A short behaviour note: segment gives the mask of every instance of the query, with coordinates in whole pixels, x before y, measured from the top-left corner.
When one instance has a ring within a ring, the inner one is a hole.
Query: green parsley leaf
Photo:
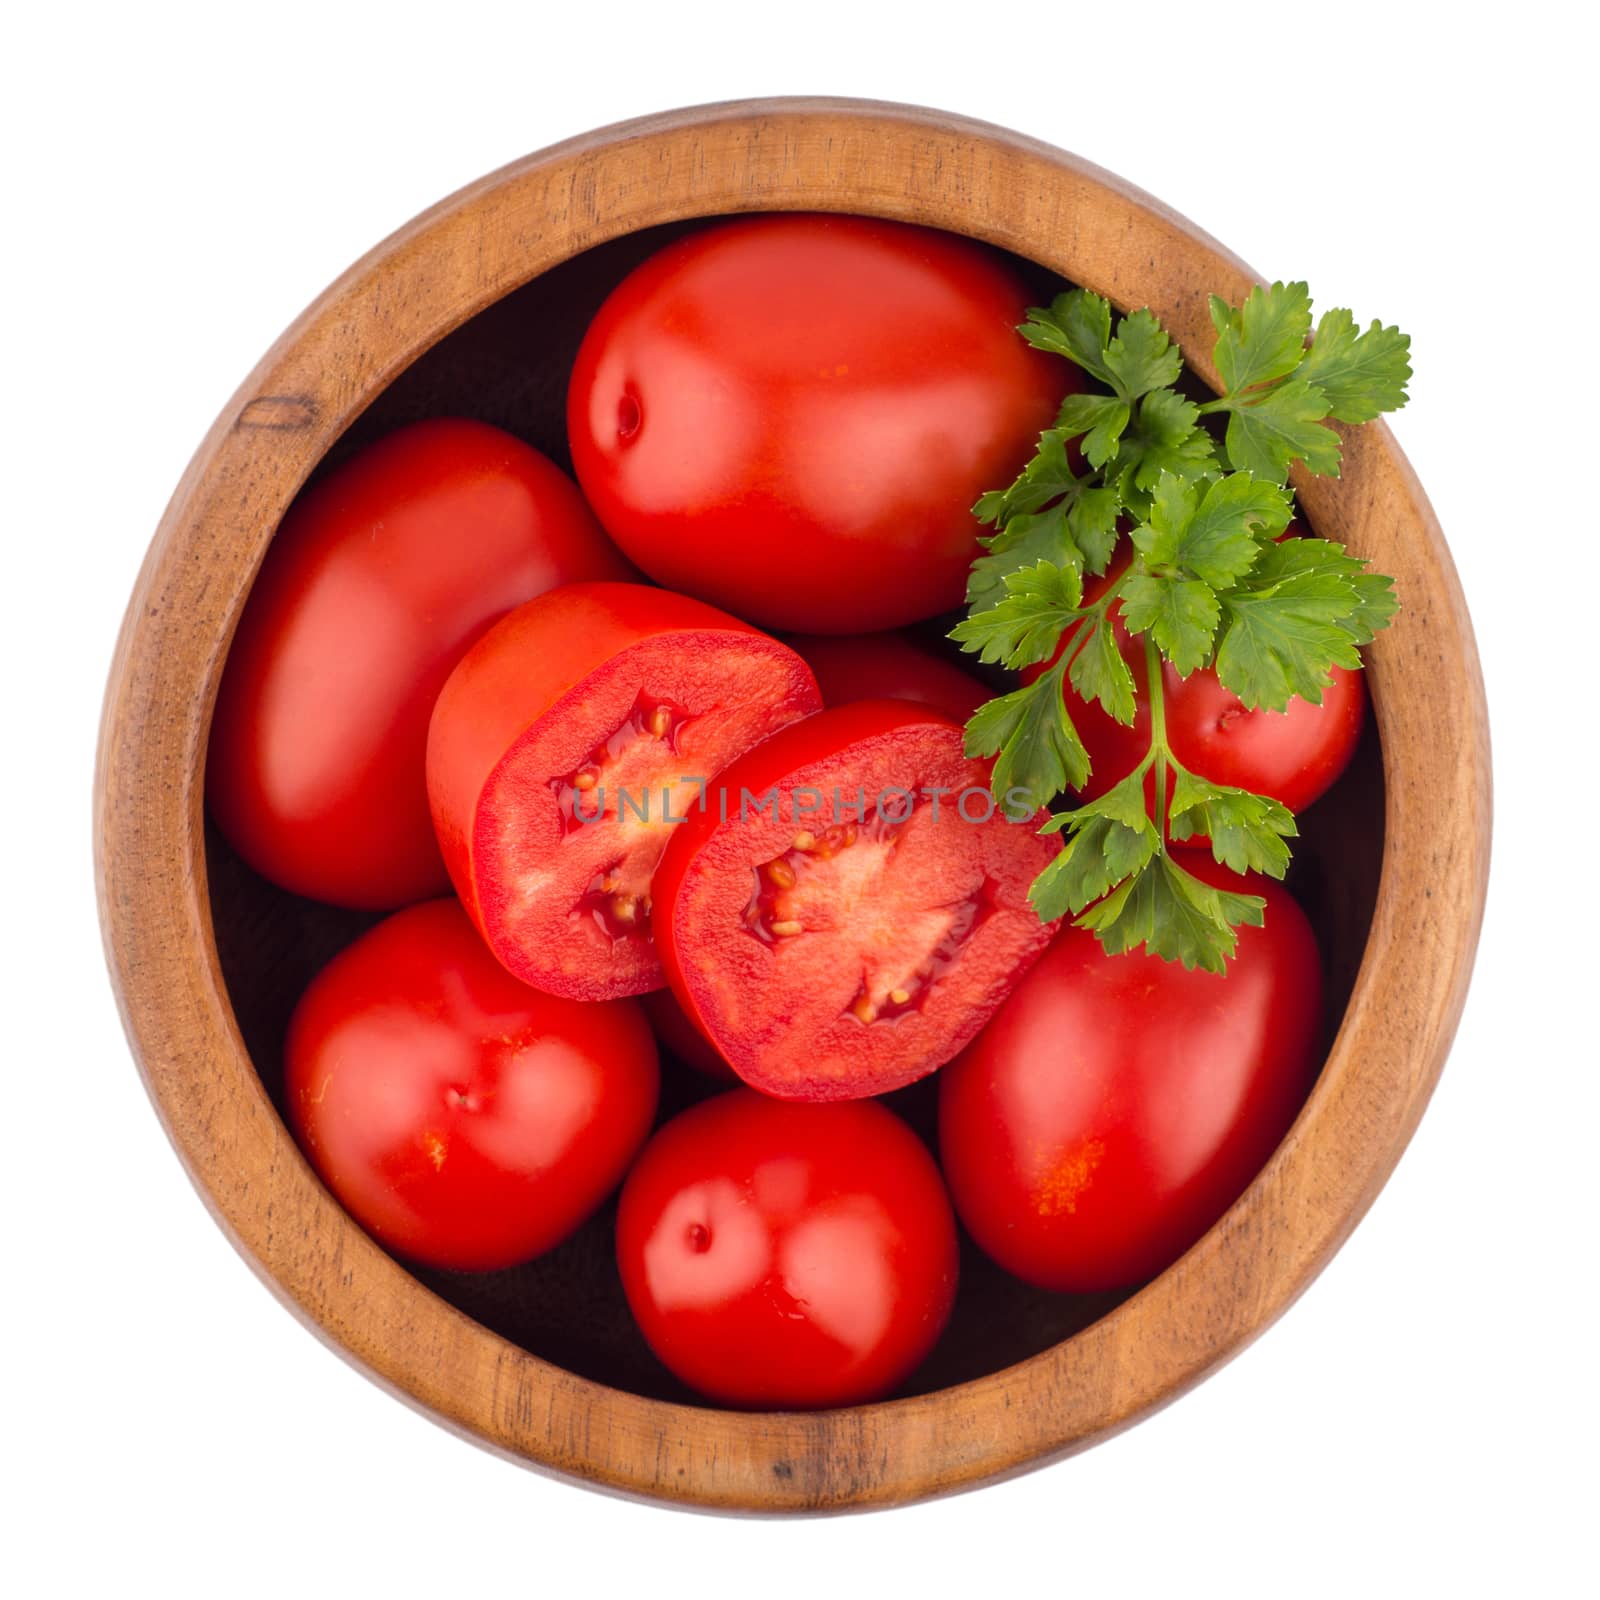
[[[1220,975],[1237,947],[1237,926],[1261,926],[1266,902],[1260,897],[1216,889],[1176,865],[1171,856],[1161,852],[1136,874],[1078,918],[1078,925],[1093,930],[1107,954],[1119,954],[1141,946],[1165,960],[1178,960],[1188,969],[1200,968]]]
[[[1217,644],[1216,669],[1221,682],[1237,694],[1247,707],[1282,711],[1296,695],[1319,705],[1334,665],[1352,668],[1360,665],[1352,630],[1344,623],[1358,608],[1355,588],[1345,579],[1330,572],[1301,572],[1261,590],[1242,588],[1220,597],[1224,622]]]
[[[1159,848],[1159,838],[1145,807],[1143,785],[1145,769],[1143,765],[1099,799],[1073,811],[1057,814],[1041,829],[1042,833],[1069,831],[1072,837],[1030,888],[1029,899],[1042,920],[1052,921],[1070,912],[1079,913],[1130,875],[1142,870]]]
[[[1037,512],[1064,495],[1070,496],[1078,491],[1080,481],[1073,472],[1067,457],[1068,433],[1058,428],[1041,433],[1036,453],[1009,487],[1002,491],[992,491],[982,496],[972,509],[979,521],[1000,527],[1012,516]]]
[[[1260,871],[1280,880],[1285,874],[1291,854],[1284,840],[1299,834],[1292,813],[1277,800],[1235,787],[1214,784],[1173,763],[1174,783],[1168,823],[1174,841],[1202,835],[1210,838],[1213,858],[1240,873],[1250,870]]]
[[[1201,490],[1168,475],[1156,485],[1148,523],[1134,530],[1133,541],[1150,566],[1185,570],[1215,588],[1224,588],[1249,570],[1260,555],[1262,537],[1272,538],[1287,527],[1293,512],[1288,495],[1277,485],[1256,481],[1251,473],[1239,471],[1211,482]]]
[[[1081,578],[1075,565],[1059,565],[1044,560],[1007,575],[1004,580],[1005,597],[996,604],[962,620],[948,635],[986,662],[1002,662],[1013,670],[1045,660],[1054,652],[1064,630],[1078,617],[1082,594]]]
[[[1242,306],[1234,310],[1217,296],[1210,297],[1210,313],[1217,335],[1215,362],[1227,396],[1232,397],[1258,385],[1289,375],[1304,357],[1306,338],[1311,326],[1311,302],[1308,287],[1304,282],[1277,283],[1268,288],[1253,287]]]
[[[1200,580],[1154,574],[1133,574],[1124,579],[1121,591],[1123,621],[1131,634],[1150,632],[1158,647],[1184,677],[1209,661],[1221,610],[1213,588]]]
[[[1110,474],[1120,482],[1128,499],[1137,500],[1134,491],[1151,491],[1164,472],[1189,482],[1216,470],[1217,464],[1213,440],[1200,424],[1200,408],[1171,389],[1158,389],[1143,397],[1125,434]]]
[[[1168,388],[1178,380],[1182,369],[1181,354],[1149,309],[1141,309],[1122,318],[1116,334],[1105,346],[1103,360],[1113,386],[1124,400],[1130,401],[1153,390]]]
[[[1110,387],[1116,387],[1105,353],[1111,337],[1111,316],[1109,303],[1102,297],[1082,289],[1075,289],[1058,296],[1048,308],[1030,308],[1020,331],[1024,339],[1033,347],[1064,356]]]
[[[1299,376],[1320,390],[1328,401],[1329,415],[1343,423],[1358,424],[1403,407],[1407,400],[1406,384],[1412,375],[1409,359],[1410,337],[1375,320],[1365,332],[1358,332],[1351,311],[1336,308],[1322,314],[1310,351],[1299,370]]]
[[[1068,788],[1080,788],[1089,774],[1090,759],[1066,711],[1062,690],[1065,668],[1062,660],[1033,683],[981,705],[966,725],[966,754],[973,759],[996,757],[990,784],[996,794],[1003,795],[1021,789],[1037,808]]]
[[[1321,420],[1328,415],[1329,403],[1322,391],[1297,377],[1262,392],[1262,398],[1236,404],[1229,414],[1224,445],[1233,468],[1250,472],[1259,480],[1279,484],[1286,482],[1290,466],[1299,459],[1316,475],[1339,476],[1342,448],[1337,434]]]
[[[1005,581],[1008,576],[1042,561],[1077,569],[1082,559],[1071,528],[1076,503],[1064,501],[1044,512],[1017,516],[1008,521],[1001,533],[982,540],[990,552],[975,561],[968,578],[967,603],[975,613],[990,609],[1006,597]]]
[[[1083,435],[1083,454],[1092,468],[1102,467],[1115,453],[1122,434],[1130,419],[1131,411],[1127,403],[1112,396],[1089,394],[1070,395],[1063,403],[1058,419],[1058,429],[1070,436]]]
[[[1086,701],[1098,702],[1111,718],[1124,725],[1131,725],[1135,718],[1135,688],[1131,671],[1118,646],[1115,630],[1106,620],[1090,618],[1084,625],[1088,634],[1076,638],[1070,655],[1069,678],[1075,690]]]
[[[1088,572],[1097,575],[1104,572],[1109,564],[1118,539],[1118,520],[1121,509],[1120,498],[1114,488],[1099,486],[1081,490],[1069,507],[1067,514],[1068,528]]]

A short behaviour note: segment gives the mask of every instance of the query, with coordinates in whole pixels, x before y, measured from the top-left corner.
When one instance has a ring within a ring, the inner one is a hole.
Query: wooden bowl
[[[749,1414],[697,1406],[644,1348],[621,1303],[604,1213],[567,1246],[522,1271],[480,1278],[408,1271],[369,1239],[318,1184],[275,1109],[285,1017],[313,970],[371,920],[300,901],[256,879],[206,830],[201,794],[209,718],[224,658],[250,584],[283,513],[313,471],[402,420],[449,411],[506,425],[563,462],[564,377],[588,315],[628,267],[698,218],[757,210],[835,210],[902,219],[971,234],[1080,284],[1127,308],[1150,304],[1208,379],[1207,293],[1238,299],[1254,277],[1241,262],[1161,204],[1071,156],[1000,129],[940,113],[868,102],[797,100],[718,105],[647,118],[575,139],[494,173],[415,219],[352,268],[294,324],[245,382],[198,450],[156,534],[127,612],[107,692],[97,774],[97,868],[108,960],[134,1051],[171,1139],[218,1222],[277,1295],[352,1363],[438,1420],[518,1460],[618,1491],[723,1509],[821,1510],[889,1504],[975,1485],[1088,1446],[1179,1395],[1257,1336],[1303,1290],[1362,1216],[1407,1143],[1437,1078],[1463,1001],[1486,891],[1490,798],[1486,713],[1471,628],[1447,549],[1418,482],[1381,424],[1347,436],[1345,476],[1298,485],[1312,523],[1396,576],[1405,610],[1369,654],[1376,726],[1339,791],[1309,812],[1293,881],[1325,944],[1330,996],[1327,1064],[1295,1127],[1244,1196],[1180,1262],[1134,1294],[1087,1299],[1028,1290],[966,1249],[962,1298],[949,1334],[903,1396],[884,1403],[813,1414]],[[927,1093],[900,1098],[914,1124],[927,1117]]]

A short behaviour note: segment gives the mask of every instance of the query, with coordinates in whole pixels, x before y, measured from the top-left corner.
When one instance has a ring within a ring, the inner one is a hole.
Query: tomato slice
[[[676,830],[655,878],[655,932],[667,976],[685,1012],[748,1084],[781,1099],[834,1100],[884,1093],[932,1072],[973,1037],[1052,935],[1025,900],[1030,882],[1055,855],[1055,845],[1035,832],[1033,815],[1012,823],[988,792],[986,767],[965,757],[961,727],[925,705],[867,700],[831,710],[775,735],[723,772],[702,811]]]
[[[652,878],[669,836],[711,779],[732,759],[777,729],[819,708],[813,676],[793,650],[699,601],[638,585],[600,583],[568,585],[519,608],[488,633],[461,661],[440,695],[430,728],[427,771],[432,814],[453,883],[489,946],[510,971],[538,989],[576,999],[600,1000],[650,991],[664,982],[651,935]]]

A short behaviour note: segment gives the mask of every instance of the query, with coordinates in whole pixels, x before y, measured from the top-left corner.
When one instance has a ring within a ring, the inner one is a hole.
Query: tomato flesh
[[[670,1121],[649,1143],[623,1187],[617,1226],[618,1263],[630,1307],[653,1350],[674,1373],[705,1395],[736,1407],[798,1408],[844,1405],[881,1397],[903,1382],[927,1355],[949,1317],[959,1268],[954,1221],[937,1168],[919,1141],[890,1111],[869,1101],[826,1106],[783,1104],[742,1089],[717,1096]]]
[[[225,837],[256,871],[295,893],[347,907],[388,909],[447,891],[450,883],[430,821],[424,773],[428,721],[434,701],[450,670],[476,638],[514,606],[565,581],[628,577],[629,566],[606,538],[569,479],[537,451],[498,428],[463,419],[436,419],[402,428],[361,451],[299,497],[270,545],[227,658],[210,735],[207,786],[210,809]]]
[[[1017,336],[1031,293],[1009,264],[984,246],[941,232],[869,218],[789,213],[724,222],[672,243],[629,275],[598,311],[579,350],[568,393],[568,430],[575,470],[601,522],[629,555],[657,581],[771,626],[837,634],[894,626],[959,607],[980,529],[968,510],[980,494],[1014,478],[1078,377],[1069,365],[1031,349]]]
[[[430,733],[428,779],[436,826],[458,893],[495,954],[524,982],[575,999],[605,999],[657,989],[663,981],[652,932],[652,878],[669,838],[697,803],[703,785],[751,744],[818,707],[816,684],[801,659],[779,643],[700,602],[631,584],[568,585],[521,608],[492,630],[462,661],[439,696]]]
[[[1201,857],[1185,864],[1212,883],[1264,896],[1264,926],[1240,928],[1237,952],[1224,976],[1189,970],[1142,952],[1108,957],[1088,930],[1066,926],[975,1042],[940,1074],[940,1155],[957,1213],[982,1249],[1011,1273],[1051,1291],[1093,1292],[1134,1285],[1162,1271],[1198,1240],[1239,1196],[1288,1131],[1315,1076],[1322,981],[1315,939],[1300,907],[1280,885],[1255,877],[1241,879]]]
[[[630,1001],[586,1006],[529,989],[494,960],[454,899],[414,906],[387,919],[342,952],[314,980],[292,1015],[286,1053],[287,1110],[297,1139],[327,1185],[362,1225],[388,1248],[417,1261],[458,1270],[487,1271],[514,1265],[555,1246],[575,1230],[618,1182],[650,1131],[658,1088],[655,1048],[641,1011]]]
[[[668,978],[684,1011],[747,1083],[773,1096],[802,1099],[843,1099],[886,1092],[933,1071],[971,1038],[1051,935],[1025,900],[1028,886],[1056,852],[1028,820],[1009,823],[988,794],[986,768],[964,757],[960,727],[927,707],[897,701],[868,701],[834,709],[775,735],[720,775],[714,803],[675,832],[657,875],[656,932]]]

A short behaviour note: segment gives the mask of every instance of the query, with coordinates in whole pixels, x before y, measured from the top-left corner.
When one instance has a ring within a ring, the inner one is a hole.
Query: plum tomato
[[[660,1047],[673,1057],[708,1077],[729,1082],[739,1082],[737,1074],[701,1031],[685,1014],[669,988],[662,988],[643,996],[641,1003]]]
[[[501,614],[566,581],[631,576],[568,478],[537,451],[497,428],[463,419],[438,419],[400,428],[359,453],[298,497],[273,539],[229,650],[211,729],[207,777],[210,809],[222,833],[254,870],[297,894],[348,907],[385,910],[448,891],[449,882],[429,817],[423,771],[427,729],[434,698],[459,657]]]
[[[902,701],[865,701],[829,710],[775,734],[720,774],[706,806],[674,831],[655,878],[655,933],[665,973],[684,1012],[749,1085],[780,1098],[830,1101],[884,1093],[933,1071],[971,1039],[1051,936],[1025,899],[1030,883],[1057,852],[1026,810],[1015,823],[989,792],[987,767],[965,757],[961,727],[930,708]]]
[[[902,699],[929,705],[963,724],[992,694],[982,682],[901,632],[842,636],[796,635],[785,639],[812,668],[826,708],[866,699]]]
[[[455,1270],[486,1271],[511,1266],[552,1248],[577,1229],[617,1184],[649,1133],[657,1104],[658,1074],[654,1042],[639,1007],[629,1000],[587,1006],[538,992],[515,979],[491,956],[454,898],[414,906],[388,918],[344,950],[314,979],[291,1018],[286,1054],[287,1110],[296,1138],[321,1177],[354,1218],[388,1248],[412,1260]]]
[[[1239,877],[1199,856],[1185,865],[1209,882],[1262,895],[1267,901],[1263,927],[1244,927],[1225,976],[1190,970],[1142,952],[1107,956],[1089,931],[1067,925],[978,1038],[939,1076],[942,1165],[958,1215],[981,1248],[1015,1276],[1052,1291],[1090,1292],[1136,1285],[1164,1269],[1195,1243],[1239,1196],[1287,1133],[1315,1077],[1322,985],[1316,940],[1303,913],[1288,892],[1271,880]]]
[[[1198,669],[1184,679],[1170,662],[1162,662],[1164,710],[1170,747],[1177,760],[1200,777],[1277,799],[1297,814],[1331,788],[1352,759],[1364,721],[1366,694],[1362,672],[1335,666],[1320,705],[1295,698],[1283,712],[1246,708],[1239,697],[1221,683],[1213,666]],[[1112,617],[1119,649],[1132,671],[1138,695],[1133,725],[1121,725],[1095,702],[1083,700],[1068,682],[1065,689],[1067,709],[1091,759],[1091,774],[1080,795],[1084,800],[1100,797],[1137,767],[1149,749],[1150,717],[1144,642],[1128,633],[1119,616]],[[1172,842],[1178,846],[1210,847],[1208,838],[1197,836]],[[1022,671],[1024,682],[1034,681],[1052,661]],[[1115,572],[1086,590],[1087,599],[1095,599]],[[1149,805],[1154,805],[1153,774],[1147,782]]]
[[[825,1106],[784,1104],[740,1088],[717,1096],[672,1119],[650,1142],[624,1184],[617,1224],[618,1263],[627,1300],[649,1344],[667,1367],[699,1392],[726,1404],[755,1408],[817,1408],[875,1400],[899,1386],[925,1358],[949,1318],[959,1272],[954,1221],[937,1168],[920,1141],[892,1112],[870,1101]]]
[[[601,1000],[656,989],[664,982],[651,928],[652,875],[674,827],[724,765],[770,733],[819,708],[817,687],[805,663],[786,646],[699,601],[638,584],[574,584],[539,597],[502,620],[461,659],[439,696],[429,732],[427,779],[435,826],[455,888],[493,952],[515,975],[543,990],[581,1000]]]
[[[568,432],[576,473],[603,526],[650,577],[766,625],[809,632],[848,633],[896,626],[959,606],[980,530],[969,509],[981,494],[1015,477],[1069,390],[1082,387],[1074,368],[1029,348],[1015,333],[1032,296],[1011,265],[989,248],[944,232],[862,217],[787,213],[724,222],[675,241],[628,275],[600,308],[579,350],[568,393]]]

